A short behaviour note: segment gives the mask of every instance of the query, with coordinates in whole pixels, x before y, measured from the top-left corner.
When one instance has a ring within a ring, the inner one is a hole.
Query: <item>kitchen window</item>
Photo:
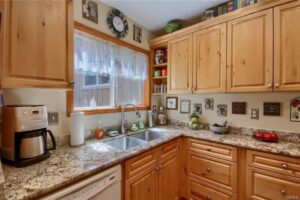
[[[71,112],[75,110],[79,110],[86,111],[87,114],[93,114],[105,112],[119,112],[119,105],[129,103],[138,105],[138,107],[147,109],[149,105],[147,105],[149,96],[147,87],[149,86],[148,73],[148,53],[136,51],[131,48],[125,47],[80,30],[75,30],[74,37],[74,89],[72,95],[73,104]]]

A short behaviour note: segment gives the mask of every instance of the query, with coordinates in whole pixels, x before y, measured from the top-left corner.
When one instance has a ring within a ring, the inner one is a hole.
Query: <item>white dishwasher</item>
[[[120,164],[116,166],[111,168],[107,170],[95,175],[62,189],[48,195],[40,199],[43,200],[121,200],[121,169]]]

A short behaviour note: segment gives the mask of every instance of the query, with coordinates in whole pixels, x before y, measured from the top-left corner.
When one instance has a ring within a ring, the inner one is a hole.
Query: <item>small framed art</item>
[[[178,108],[178,97],[167,97],[166,100],[166,109],[171,110],[177,110]]]
[[[187,114],[191,113],[190,112],[190,107],[191,101],[189,100],[181,100],[180,103],[180,113]]]

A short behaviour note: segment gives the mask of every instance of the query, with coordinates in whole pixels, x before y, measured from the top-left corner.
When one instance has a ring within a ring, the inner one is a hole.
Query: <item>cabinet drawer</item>
[[[236,180],[237,172],[237,164],[235,163],[230,162],[218,159],[212,159],[205,157],[203,157],[195,153],[191,152],[187,155],[189,155],[188,160],[188,173],[190,177],[193,177],[199,180],[205,181],[207,183],[212,184],[230,191],[234,193],[236,193],[237,189],[236,188],[237,178]]]
[[[247,174],[247,198],[253,200],[277,200],[296,199],[300,199],[300,179],[288,176],[278,174],[250,167],[248,167]]]
[[[168,159],[169,158],[174,156],[175,154],[176,156],[179,148],[178,145],[178,139],[175,140],[171,141],[165,144],[164,144],[158,148],[160,160]]]
[[[194,179],[190,179],[189,182],[189,199],[196,200],[236,200],[236,195],[233,194],[227,191],[221,190],[219,188],[212,186],[208,186],[210,185],[203,183],[205,182],[198,181]]]
[[[155,149],[153,149],[132,158],[126,161],[125,162],[125,179],[130,178],[150,168],[150,169],[154,169],[156,161],[156,156]]]
[[[211,142],[202,141],[194,139],[189,139],[188,147],[190,151],[191,151],[202,154],[211,156],[213,157],[222,159],[236,162],[237,160],[237,148],[235,147],[219,144]]]
[[[271,171],[271,172],[275,172],[300,178],[300,160],[298,159],[282,156],[276,155],[260,152],[248,150],[247,153],[247,163],[250,167],[251,166]]]

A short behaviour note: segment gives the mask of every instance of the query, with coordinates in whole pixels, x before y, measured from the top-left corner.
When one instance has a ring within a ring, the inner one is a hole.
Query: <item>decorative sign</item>
[[[227,115],[227,105],[225,104],[221,104],[217,105],[217,115],[219,116],[226,117]]]
[[[208,110],[214,110],[214,99],[212,98],[205,98],[205,109]]]
[[[265,103],[264,104],[264,115],[267,116],[280,116],[281,114],[281,104],[279,103],[271,103],[267,102]]]
[[[246,114],[246,102],[232,102],[232,114]]]
[[[98,24],[98,7],[97,3],[91,0],[82,0],[82,14],[83,18],[87,19]]]
[[[296,98],[291,100],[290,103],[290,120],[293,122],[300,122],[300,97],[298,97]]]

